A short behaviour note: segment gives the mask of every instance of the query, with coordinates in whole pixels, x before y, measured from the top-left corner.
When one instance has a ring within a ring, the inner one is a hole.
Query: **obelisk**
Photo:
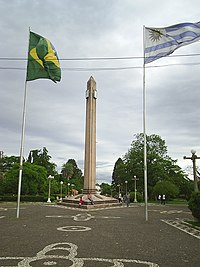
[[[86,119],[85,140],[85,151],[84,172],[84,185],[83,194],[89,194],[87,193],[95,194],[96,192],[96,100],[97,98],[96,83],[93,77],[91,76],[87,83],[86,98]]]
[[[117,199],[103,195],[97,194],[96,189],[96,100],[97,98],[96,83],[93,77],[91,76],[87,83],[86,98],[86,114],[85,137],[85,147],[84,170],[84,185],[83,192],[77,195],[65,197],[62,201],[58,202],[61,205],[67,205],[65,206],[87,209],[98,208],[98,207],[102,208],[114,206],[121,206],[122,204]],[[82,201],[80,206],[80,200]]]

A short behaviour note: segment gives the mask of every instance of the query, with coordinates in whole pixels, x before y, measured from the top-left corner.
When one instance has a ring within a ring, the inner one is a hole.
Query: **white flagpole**
[[[25,126],[26,114],[26,107],[27,89],[27,81],[25,81],[24,99],[23,104],[23,108],[22,125],[21,141],[20,152],[20,164],[19,171],[18,188],[17,206],[17,218],[19,218],[20,203],[21,189],[22,175],[23,165],[23,161],[24,143]],[[30,27],[29,29],[29,40],[30,38]],[[28,58],[27,60],[27,65],[28,63]]]
[[[23,158],[24,144],[24,140],[25,126],[26,110],[26,103],[27,87],[27,80],[25,83],[24,100],[23,107],[23,111],[22,128],[21,140],[20,153],[20,160],[19,175],[18,186],[18,190],[17,207],[17,218],[19,218],[20,199],[21,191],[22,172],[23,166]]]
[[[146,92],[145,75],[145,26],[143,26],[143,48],[144,54],[143,59],[144,57],[143,66],[143,126],[144,144],[144,185],[145,203],[145,218],[147,222],[148,220],[148,205],[147,180],[147,150],[146,141],[147,143],[146,136]]]

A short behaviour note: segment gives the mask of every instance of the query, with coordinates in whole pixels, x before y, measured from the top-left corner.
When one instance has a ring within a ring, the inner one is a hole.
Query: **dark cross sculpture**
[[[194,191],[197,192],[198,190],[198,181],[196,171],[196,159],[200,159],[200,157],[199,157],[195,154],[196,152],[195,150],[191,150],[192,155],[193,156],[189,157],[184,156],[183,159],[191,159],[193,163],[193,168],[194,184]]]

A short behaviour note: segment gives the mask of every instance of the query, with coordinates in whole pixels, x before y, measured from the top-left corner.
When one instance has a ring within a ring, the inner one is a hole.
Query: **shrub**
[[[179,193],[179,189],[176,185],[169,181],[158,181],[154,187],[153,188],[153,194],[156,199],[158,195],[161,194],[161,195],[165,194],[167,199],[169,200],[170,198],[174,199],[173,198],[177,197]]]
[[[16,202],[17,200],[17,196],[15,195],[2,195],[4,196],[0,196],[0,202]]]
[[[200,221],[200,191],[196,192],[193,192],[193,193],[189,201],[188,206],[191,211],[193,216],[199,221]]]
[[[142,202],[143,201],[142,194],[141,193],[137,191],[136,194],[137,202]],[[135,196],[135,192],[130,192],[130,202],[134,202]]]
[[[31,195],[21,195],[20,197],[20,201],[23,202],[45,202],[47,201],[47,197],[41,196],[37,195],[39,196]],[[17,200],[17,195],[2,195],[4,196],[0,196],[0,202],[16,202]],[[53,197],[51,197],[51,200],[53,201],[56,199]]]
[[[21,199],[20,197],[21,202],[43,202],[45,200],[44,196],[41,196],[37,195],[39,196],[31,195],[21,195]]]

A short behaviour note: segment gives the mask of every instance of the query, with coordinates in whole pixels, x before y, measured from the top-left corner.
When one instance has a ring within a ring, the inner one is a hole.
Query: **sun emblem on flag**
[[[149,29],[149,36],[152,41],[155,42],[159,41],[162,37],[162,34],[160,30],[156,29]]]

